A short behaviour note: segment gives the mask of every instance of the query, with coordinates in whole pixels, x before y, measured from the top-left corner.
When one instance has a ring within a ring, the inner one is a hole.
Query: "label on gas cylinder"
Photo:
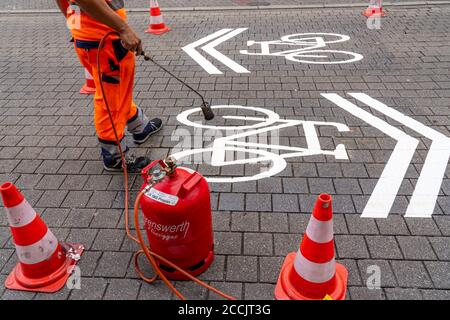
[[[175,206],[178,202],[179,198],[176,196],[165,193],[160,191],[153,188],[151,188],[145,195],[154,200],[171,206]]]

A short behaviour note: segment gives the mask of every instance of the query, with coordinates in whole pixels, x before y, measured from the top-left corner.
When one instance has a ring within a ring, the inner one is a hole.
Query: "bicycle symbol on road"
[[[337,34],[325,33],[302,33],[283,36],[280,40],[268,41],[248,41],[247,46],[251,47],[255,45],[260,45],[260,52],[251,52],[248,50],[241,50],[240,54],[260,56],[277,56],[284,57],[290,61],[309,64],[342,64],[356,62],[363,59],[363,55],[354,52],[333,50],[328,49],[324,50],[320,48],[326,48],[328,44],[340,43],[350,40],[349,36]]]
[[[202,109],[198,108],[188,110],[178,115],[177,120],[187,126],[204,129],[214,132],[230,132],[233,134],[215,139],[210,147],[184,150],[171,155],[183,164],[183,160],[194,155],[209,153],[208,161],[210,165],[219,167],[252,164],[260,164],[264,165],[260,172],[252,176],[226,177],[207,177],[208,182],[225,183],[232,183],[250,181],[271,177],[280,173],[287,167],[286,158],[320,155],[329,155],[341,160],[349,160],[344,144],[338,144],[334,150],[323,150],[317,132],[317,128],[323,126],[333,126],[340,132],[347,132],[351,130],[343,123],[281,119],[277,113],[266,109],[248,106],[224,105],[212,107],[218,115],[222,113],[233,115],[222,115],[222,121],[240,121],[241,125],[213,126],[191,121],[189,116],[198,115]],[[264,143],[258,140],[258,136],[271,132],[278,136],[279,130],[302,125],[307,146],[306,148]],[[244,113],[258,114],[256,116],[238,115]],[[234,157],[235,153],[239,156]]]

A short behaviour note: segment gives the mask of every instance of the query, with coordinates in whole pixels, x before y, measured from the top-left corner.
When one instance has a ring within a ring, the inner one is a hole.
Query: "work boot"
[[[120,151],[118,146],[114,142],[104,141],[100,141],[104,166],[104,170],[111,172],[121,172],[123,168]],[[151,161],[148,157],[138,157],[132,156],[127,154],[129,150],[123,139],[121,145],[122,150],[125,154],[125,159],[128,173],[140,173]]]
[[[137,157],[130,155],[126,155],[125,157],[127,172],[130,173],[141,173],[143,169],[151,163],[151,162],[150,158],[146,157]],[[123,170],[122,160],[120,158],[119,161],[114,164],[110,164],[108,167],[105,163],[104,168],[105,170],[111,172],[122,172]]]
[[[145,143],[149,137],[159,131],[162,127],[162,123],[161,119],[157,118],[150,120],[148,119],[140,108],[137,108],[137,112],[135,116],[130,119],[127,123],[127,127],[129,132],[133,135],[134,142],[139,145]]]

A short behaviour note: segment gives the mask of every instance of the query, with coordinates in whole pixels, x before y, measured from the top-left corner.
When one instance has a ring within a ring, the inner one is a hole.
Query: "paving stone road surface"
[[[187,2],[189,7],[198,7],[245,6],[257,6],[280,5],[310,5],[333,4],[364,4],[370,2],[365,0],[348,0],[344,1],[340,0],[191,0]],[[55,9],[54,0],[34,0],[30,2],[29,0],[14,0],[0,3],[0,10],[32,10]],[[163,8],[171,8],[175,7],[180,8],[186,7],[186,1],[182,0],[159,0],[159,5]],[[125,3],[128,8],[145,8],[149,7],[150,1],[148,0],[126,0]],[[408,0],[393,0],[392,3],[412,2]]]
[[[350,270],[348,299],[450,299],[450,168],[446,169],[432,218],[406,218],[405,213],[431,145],[428,138],[355,100],[346,93],[361,92],[450,137],[450,6],[434,6],[415,8],[392,8],[378,30],[369,30],[359,8],[298,10],[263,12],[166,13],[164,18],[174,31],[159,37],[143,34],[148,22],[148,14],[130,14],[130,21],[143,36],[144,46],[155,58],[202,92],[215,105],[255,106],[276,112],[283,119],[335,122],[346,124],[352,131],[340,133],[335,127],[321,126],[317,131],[323,149],[330,150],[343,143],[348,153],[348,160],[322,155],[289,158],[285,169],[274,177],[239,183],[211,183],[216,256],[213,266],[200,278],[241,299],[271,299],[281,264],[286,254],[297,250],[300,237],[306,227],[314,201],[319,193],[328,192],[334,196],[336,258]],[[0,180],[14,182],[61,241],[81,241],[87,249],[81,260],[81,290],[65,290],[53,295],[9,291],[0,286],[0,299],[175,299],[162,284],[148,285],[139,280],[133,268],[132,256],[137,247],[126,238],[124,228],[122,177],[103,171],[93,124],[91,98],[77,94],[83,83],[83,71],[73,52],[63,18],[54,14],[0,15]],[[162,116],[165,128],[143,146],[134,148],[135,152],[159,159],[166,157],[179,142],[173,134],[176,129],[194,131],[176,120],[177,114],[199,104],[197,97],[154,66],[139,59],[137,64],[135,99],[148,115]],[[360,217],[393,151],[396,141],[323,97],[320,93],[336,93],[419,141],[388,218],[376,219]],[[351,40],[333,44],[331,48],[362,54],[363,60],[346,64],[312,64],[289,61],[282,57],[250,56],[238,53],[247,49],[247,40],[273,40],[295,33],[336,33],[349,36]],[[208,57],[224,74],[210,75],[180,48],[224,28],[249,28],[230,40],[219,45],[218,50],[248,69],[250,73],[238,74],[212,58]],[[0,216],[0,282],[4,281],[17,261],[6,218],[3,212]],[[234,177],[251,176],[259,172],[256,165],[213,167],[204,164],[192,167],[211,177]],[[279,143],[293,147],[305,147],[305,132],[298,126],[279,130]],[[215,295],[191,283],[178,282],[175,286],[192,299],[217,299]],[[370,290],[366,287],[368,266],[377,265],[381,271],[381,289]],[[133,199],[142,182],[140,176],[131,178]]]

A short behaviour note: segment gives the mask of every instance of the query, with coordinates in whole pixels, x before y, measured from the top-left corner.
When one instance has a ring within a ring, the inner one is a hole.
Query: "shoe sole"
[[[151,136],[155,134],[161,130],[163,126],[161,125],[158,129],[149,134],[145,139],[141,140],[134,140],[133,138],[134,143],[138,145],[140,145],[146,142]]]

